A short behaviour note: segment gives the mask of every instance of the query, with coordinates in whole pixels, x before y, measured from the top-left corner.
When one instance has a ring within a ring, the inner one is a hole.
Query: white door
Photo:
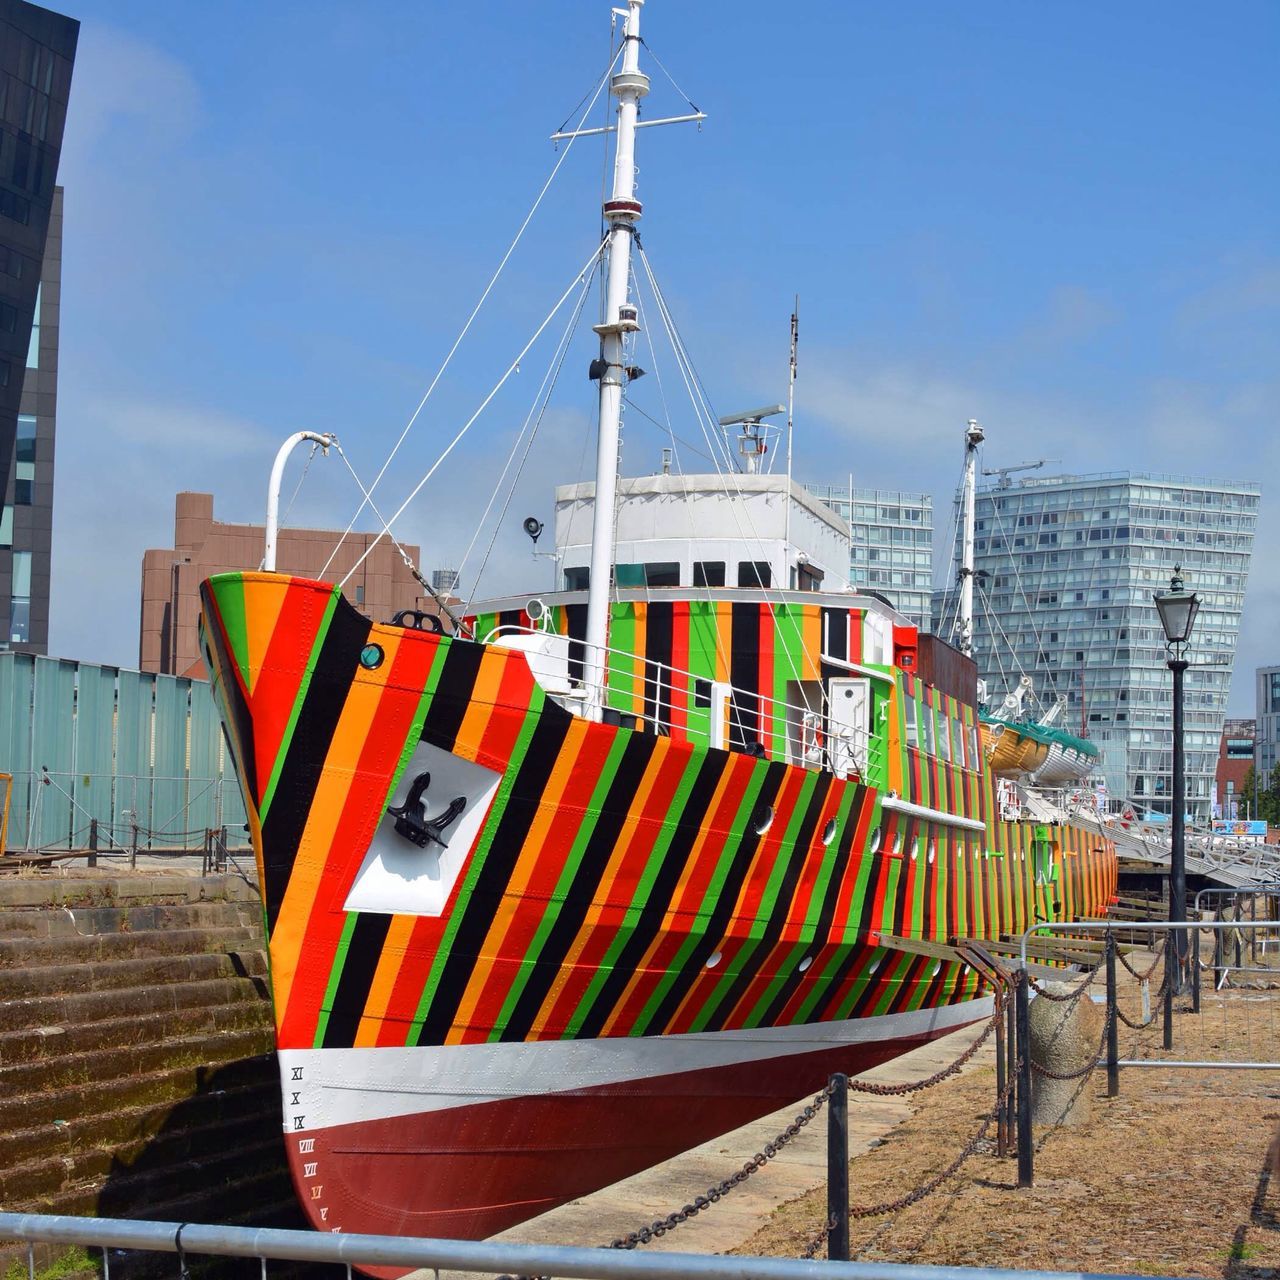
[[[833,772],[842,779],[853,771],[864,775],[867,763],[870,726],[870,680],[865,678],[831,678],[828,685],[830,737],[830,755]]]

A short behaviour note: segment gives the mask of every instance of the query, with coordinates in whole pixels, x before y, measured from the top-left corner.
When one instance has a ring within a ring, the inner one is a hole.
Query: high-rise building
[[[55,185],[79,26],[77,21],[20,0],[0,0],[0,496],[0,647],[43,654],[47,650],[61,248],[61,191]]]
[[[1214,778],[1261,492],[1255,483],[1109,473],[1096,475],[1029,478],[979,490],[976,506],[975,658],[996,702],[1024,673],[1032,678],[1041,710],[1065,697],[1061,726],[1088,735],[1102,750],[1101,767],[1110,796],[1156,812],[1168,812],[1172,773],[1172,699],[1164,637],[1153,602],[1155,591],[1167,590],[1176,565],[1202,602],[1193,632],[1184,701],[1188,811],[1209,818]],[[954,588],[935,593],[935,621],[952,617]]]
[[[1260,786],[1268,784],[1275,768],[1280,762],[1280,666],[1266,666],[1256,670],[1256,695],[1255,765]]]
[[[262,525],[236,524],[215,520],[212,494],[186,492],[176,495],[173,548],[147,550],[143,556],[139,667],[145,671],[201,677],[205,674],[198,643],[199,589],[202,580],[217,573],[258,568],[263,556],[265,531]],[[343,589],[348,601],[374,621],[387,621],[400,610],[414,609],[437,614],[438,606],[422,589],[391,540],[371,534],[294,528],[279,529],[277,561],[279,572],[336,582],[351,574]],[[404,551],[416,564],[420,548],[404,543]]]
[[[851,530],[849,584],[855,589],[872,590],[888,598],[898,610],[921,626],[929,625],[932,578],[932,497],[926,494],[814,484],[805,489],[849,522]]]

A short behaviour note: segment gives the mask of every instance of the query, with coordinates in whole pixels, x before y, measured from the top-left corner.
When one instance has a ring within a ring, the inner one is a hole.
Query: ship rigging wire
[[[572,339],[576,331],[599,265],[598,256],[591,272],[586,278],[576,307],[552,357],[537,393],[513,445],[502,473],[495,486],[461,562],[458,574],[461,581],[480,535],[527,433],[528,438],[505,497],[498,519],[494,522],[488,544],[463,611],[464,615],[469,615],[494,548],[498,533],[502,526],[558,381]]]
[[[375,491],[426,405],[491,293],[573,147],[575,137],[570,137],[563,151],[559,153],[552,169],[476,304],[369,488],[370,495]],[[614,70],[623,47],[621,43],[596,84],[590,100],[579,121],[577,129],[582,127]],[[326,576],[338,551],[353,529],[366,504],[362,502],[330,554],[320,573],[321,579]]]
[[[384,525],[384,529],[372,538],[365,550],[339,582],[341,588],[368,557],[384,535],[390,536],[390,527],[405,511],[464,437],[508,380],[518,369],[521,362],[587,274],[591,271],[607,245],[602,241],[574,277],[572,282],[559,298],[517,355],[509,364],[497,382],[435,461]]]

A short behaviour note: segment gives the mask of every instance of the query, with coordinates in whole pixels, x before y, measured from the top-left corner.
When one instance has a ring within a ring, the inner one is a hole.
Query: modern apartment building
[[[1253,719],[1229,719],[1224,722],[1215,777],[1214,816],[1231,821],[1247,818],[1251,811],[1252,797],[1245,794],[1245,785],[1253,765],[1256,746],[1256,725]]]
[[[1280,666],[1267,666],[1256,670],[1256,746],[1255,765],[1260,783],[1268,783],[1273,771],[1280,762]]]
[[[0,497],[0,648],[41,654],[47,651],[61,268],[62,192],[55,184],[80,23],[21,0],[0,0]]]
[[[923,627],[929,624],[933,566],[932,553],[932,499],[930,495],[889,490],[865,489],[814,484],[805,486],[809,492],[849,522],[851,531],[849,582],[854,589],[873,590],[888,598],[899,611]]]
[[[1176,565],[1202,601],[1192,638],[1184,690],[1188,811],[1206,819],[1210,816],[1215,772],[1259,504],[1258,484],[1125,473],[1108,474],[1027,478],[979,490],[976,508],[975,656],[995,701],[1025,673],[1032,677],[1041,710],[1065,696],[1062,726],[1090,737],[1102,749],[1101,767],[1110,796],[1156,812],[1168,812],[1172,773],[1172,679],[1153,594],[1167,588]],[[944,617],[943,591],[935,594],[935,618]]]

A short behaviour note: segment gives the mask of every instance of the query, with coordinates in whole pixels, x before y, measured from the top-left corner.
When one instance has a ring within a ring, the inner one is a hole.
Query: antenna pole
[[[960,571],[960,590],[959,649],[966,656],[972,656],[973,644],[973,586],[975,555],[976,455],[977,449],[984,439],[984,433],[977,421],[972,419],[967,422],[965,437],[965,461],[963,487],[963,527],[962,560]]]
[[[639,71],[640,15],[644,0],[627,0],[622,67],[611,80],[611,93],[618,98],[615,166],[611,196],[602,207],[608,227],[608,271],[604,317],[595,328],[601,339],[598,442],[586,632],[585,683],[587,716],[600,720],[605,703],[606,655],[616,536],[616,500],[620,453],[621,400],[627,376],[624,358],[624,335],[638,330],[634,309],[628,301],[632,238],[643,208],[635,196],[634,146],[639,103],[649,90],[649,78]]]
[[[784,536],[786,545],[786,555],[790,558],[792,460],[794,401],[794,393],[797,369],[798,321],[798,294],[795,300],[790,322],[790,349],[787,418],[786,467],[787,488],[785,524]]]

